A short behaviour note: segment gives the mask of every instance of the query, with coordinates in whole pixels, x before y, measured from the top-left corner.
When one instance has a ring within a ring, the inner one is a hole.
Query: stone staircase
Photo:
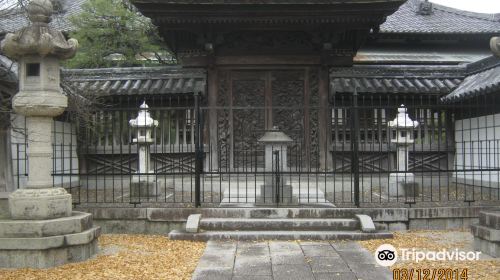
[[[479,213],[479,223],[471,226],[471,230],[474,237],[474,249],[480,251],[493,257],[500,258],[500,211],[483,211]]]
[[[347,211],[333,217],[329,211],[299,212],[288,211],[282,208],[276,210],[270,209],[249,209],[234,211],[227,209],[219,211],[211,211],[210,217],[197,214],[189,216],[185,229],[170,231],[169,238],[176,240],[198,240],[202,241],[213,240],[327,240],[360,240],[386,238],[392,238],[392,233],[377,231],[371,218],[366,215],[356,215]]]

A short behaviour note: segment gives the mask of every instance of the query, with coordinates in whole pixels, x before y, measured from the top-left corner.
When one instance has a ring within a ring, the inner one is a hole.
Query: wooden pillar
[[[331,109],[329,105],[329,72],[327,66],[321,66],[319,70],[319,115],[318,119],[319,125],[319,147],[320,169],[323,170],[332,170],[332,158],[330,150],[331,148]]]
[[[209,144],[208,164],[207,170],[211,172],[218,171],[219,166],[218,157],[218,138],[217,133],[218,129],[217,120],[217,111],[218,85],[218,70],[214,65],[210,65],[207,72],[208,92],[208,104],[209,108],[208,111],[209,133]]]

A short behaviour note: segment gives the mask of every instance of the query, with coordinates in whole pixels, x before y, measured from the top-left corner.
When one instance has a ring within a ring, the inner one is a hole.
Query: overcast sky
[[[486,13],[500,13],[500,0],[431,0],[431,1],[442,5],[470,11]]]
[[[500,0],[429,0],[432,2],[438,3],[446,6],[453,7],[464,10],[486,13],[500,13]],[[2,2],[14,2],[17,0],[0,0],[0,7]]]

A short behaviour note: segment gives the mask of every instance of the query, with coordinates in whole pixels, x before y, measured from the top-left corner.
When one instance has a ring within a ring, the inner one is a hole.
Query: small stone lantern
[[[130,126],[136,130],[136,137],[131,142],[138,144],[138,158],[139,156],[138,170],[137,174],[132,176],[131,197],[135,197],[135,198],[156,196],[156,176],[153,175],[155,171],[151,169],[150,150],[150,145],[154,143],[154,139],[152,137],[153,130],[158,126],[158,121],[153,119],[150,115],[149,108],[145,101],[140,107],[140,108],[137,118],[129,121]]]
[[[258,141],[259,142],[265,144],[265,172],[267,173],[264,177],[264,185],[261,186],[261,192],[259,197],[257,203],[264,205],[281,203],[282,204],[296,204],[299,200],[293,197],[293,190],[291,185],[287,185],[286,177],[281,174],[289,170],[287,163],[287,152],[288,146],[294,141],[277,127],[273,127],[273,129],[266,132]]]
[[[408,147],[414,143],[413,131],[417,127],[419,123],[409,118],[406,106],[402,105],[398,109],[398,113],[395,119],[388,124],[392,131],[391,142],[396,145],[397,153],[397,162],[396,171],[400,171],[397,173],[391,173],[389,181],[389,196],[401,196],[410,195],[414,196],[417,194],[415,181],[413,173],[407,173],[408,169],[409,156]]]

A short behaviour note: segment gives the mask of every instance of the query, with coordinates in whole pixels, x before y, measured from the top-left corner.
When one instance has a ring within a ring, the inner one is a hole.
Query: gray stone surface
[[[97,239],[96,238],[89,243],[71,246],[65,246],[43,250],[0,250],[0,268],[22,268],[26,267],[42,269],[56,266],[68,263],[82,261],[90,258],[98,252]]]
[[[63,247],[69,245],[78,245],[85,244],[89,243],[100,235],[100,227],[95,227],[88,230],[79,233],[46,237],[34,238],[20,238],[16,237],[6,238],[0,238],[0,250],[45,250],[54,248]]]
[[[479,223],[484,226],[491,227],[489,228],[500,230],[500,211],[484,211],[479,213]]]
[[[71,197],[63,188],[48,188],[44,189],[18,189],[9,196],[9,207],[12,220],[13,219],[32,220],[53,219],[70,216],[72,212]]]
[[[474,225],[472,226],[471,227],[472,233],[473,235],[482,239],[487,240],[492,242],[496,242],[500,243],[500,230],[495,229],[484,226],[478,225]]]
[[[17,238],[45,237],[77,233],[90,229],[92,226],[92,218],[91,214],[74,211],[70,217],[64,217],[56,219],[46,220],[9,220],[11,219],[0,220],[0,238],[19,237]]]
[[[291,280],[326,279],[330,280],[373,279],[381,280],[393,278],[389,269],[376,265],[373,255],[355,242],[335,242],[325,241],[321,242],[303,241],[288,241],[243,242],[239,241],[227,242],[209,241],[206,249],[191,279],[200,280],[215,279],[250,280],[254,279],[265,280]]]
[[[193,214],[188,217],[186,224],[186,232],[191,233],[197,233],[199,230],[199,226],[201,218],[201,214]]]
[[[475,224],[471,226],[471,231],[474,237],[474,249],[482,252],[490,256],[495,257],[500,257],[500,211],[484,211],[479,214],[479,224]]]
[[[370,216],[362,214],[357,214],[355,215],[359,222],[360,222],[362,231],[365,232],[375,232],[376,230],[376,228],[372,219]]]
[[[493,242],[479,238],[480,237],[474,237],[474,249],[482,252],[492,257],[499,258],[500,258],[500,242]]]
[[[10,216],[8,202],[8,193],[6,192],[0,192],[0,219],[2,219],[9,218]]]

